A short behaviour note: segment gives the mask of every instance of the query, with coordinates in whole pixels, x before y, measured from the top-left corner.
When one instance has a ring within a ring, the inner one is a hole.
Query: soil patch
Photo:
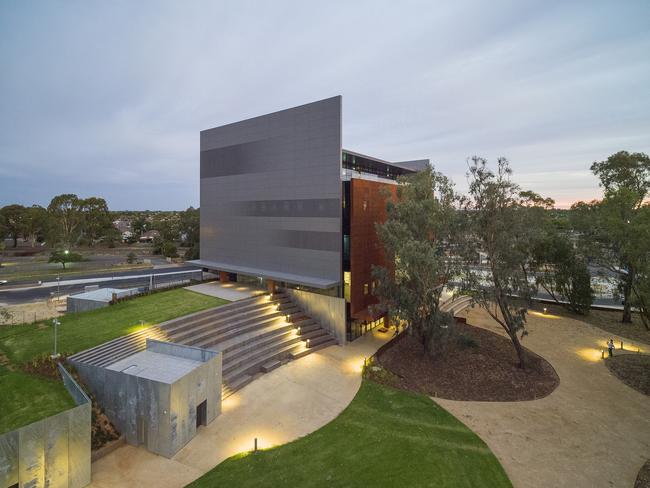
[[[650,355],[640,354],[621,354],[605,360],[605,363],[610,371],[625,384],[646,395],[650,395]]]
[[[648,460],[640,470],[635,483],[634,488],[650,488],[650,460]]]
[[[399,388],[446,399],[468,401],[521,401],[538,399],[549,395],[559,384],[559,378],[551,365],[541,357],[526,349],[528,364],[526,369],[519,368],[516,352],[508,339],[481,328],[457,322],[455,328],[461,339],[450,345],[445,353],[433,358],[423,354],[422,347],[414,337],[405,336],[377,354],[378,365],[368,368],[370,376],[377,381]]]

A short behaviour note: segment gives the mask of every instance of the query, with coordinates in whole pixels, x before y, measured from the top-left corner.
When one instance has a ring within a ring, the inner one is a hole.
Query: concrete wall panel
[[[303,311],[317,321],[337,339],[340,345],[344,345],[346,341],[345,300],[341,298],[328,296],[315,293],[287,288],[283,290],[288,294]]]
[[[38,487],[56,487],[77,488],[85,486],[90,482],[90,466],[91,408],[90,401],[70,376],[60,366],[66,387],[79,406],[4,434],[0,436],[0,487],[11,486],[17,483],[21,486]]]

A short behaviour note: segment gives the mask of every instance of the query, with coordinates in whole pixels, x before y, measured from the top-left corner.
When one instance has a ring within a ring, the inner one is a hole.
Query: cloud
[[[394,161],[428,157],[464,189],[467,156],[509,157],[518,182],[568,205],[574,199],[592,199],[601,193],[588,165],[621,149],[650,152],[650,72],[646,52],[650,52],[649,5],[646,1],[565,3],[502,1],[486,3],[477,0],[449,2],[294,2],[78,2],[64,3],[11,2],[0,5],[0,62],[4,68],[0,83],[0,205],[13,202],[46,204],[53,195],[66,191],[104,195],[112,208],[183,208],[198,204],[198,132],[203,129],[342,93],[344,106],[344,147]]]

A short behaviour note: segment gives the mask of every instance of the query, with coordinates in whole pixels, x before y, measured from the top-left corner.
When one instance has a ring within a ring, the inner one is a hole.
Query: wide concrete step
[[[172,322],[167,322],[160,327],[169,332],[170,335],[179,334],[185,331],[189,331],[194,330],[204,325],[217,324],[227,321],[234,317],[242,316],[249,313],[256,313],[257,311],[270,310],[282,303],[277,301],[269,301],[267,297],[264,301],[248,302],[235,308],[223,309],[230,306],[226,305],[215,309],[213,309],[211,313],[202,315],[196,317],[182,318]]]
[[[331,337],[326,341],[322,342],[317,345],[307,348],[306,347],[302,350],[292,354],[291,359],[295,360],[315,352],[337,344],[339,343],[333,338]]]
[[[192,338],[201,336],[203,334],[210,334],[219,331],[226,331],[233,328],[267,318],[284,316],[287,312],[285,311],[278,311],[274,306],[264,306],[264,307],[243,313],[226,316],[217,321],[209,321],[203,324],[197,324],[196,326],[185,328],[179,331],[169,332],[170,339],[176,342],[184,342]]]
[[[248,384],[253,380],[253,376],[243,374],[238,377],[233,379],[229,382],[224,380],[222,387],[222,400],[227,398],[234,393]]]
[[[273,370],[282,365],[282,362],[278,360],[272,360],[268,362],[261,366],[262,372],[267,373]]]
[[[261,366],[266,363],[273,360],[283,360],[291,358],[292,354],[297,352],[304,348],[304,344],[301,342],[287,345],[280,348],[275,348],[267,352],[263,355],[250,362],[243,365],[224,374],[224,378],[229,382],[244,374],[253,375],[261,371]]]
[[[107,366],[117,361],[142,350],[146,349],[146,342],[147,338],[159,340],[166,340],[166,334],[155,326],[153,326],[113,340],[71,356],[69,360],[73,362],[77,362],[97,366]]]
[[[278,338],[272,338],[275,340],[264,341],[253,344],[253,346],[234,354],[224,355],[224,359],[223,374],[226,375],[230,372],[238,369],[246,365],[250,365],[256,363],[259,358],[266,357],[275,351],[282,351],[285,347],[301,343],[302,339],[294,333],[289,332]]]
[[[233,323],[214,330],[206,330],[202,332],[178,342],[181,343],[198,347],[211,348],[220,343],[232,338],[250,333],[256,330],[261,329],[268,324],[280,322],[285,323],[285,317],[284,313],[276,312],[262,317]]]
[[[296,336],[295,330],[292,326],[288,325],[283,322],[278,322],[280,323],[267,325],[264,329],[251,334],[245,337],[236,337],[229,341],[220,344],[219,350],[223,353],[223,360],[224,364],[239,354],[245,354],[250,350],[261,347],[266,343],[272,342],[286,336]]]
[[[286,346],[295,345],[301,343],[306,346],[306,340],[314,341],[314,346],[331,339],[323,329],[319,329],[302,336],[297,335],[294,331],[288,331],[279,336],[275,336],[263,341],[254,342],[247,347],[228,354],[224,353],[223,372],[225,376],[232,371],[242,368],[246,364],[254,364],[262,357],[267,357],[274,351],[281,351],[285,350]]]
[[[89,361],[93,359],[104,355],[113,351],[118,350],[131,344],[140,341],[144,337],[148,336],[151,332],[150,328],[147,328],[107,342],[89,349],[82,351],[71,356],[71,359],[78,361]]]
[[[173,325],[182,322],[196,319],[215,314],[215,313],[230,312],[245,307],[267,302],[269,299],[269,295],[260,295],[235,301],[197,312],[192,313],[184,316],[171,319],[160,324],[160,328],[165,328],[169,325]]]

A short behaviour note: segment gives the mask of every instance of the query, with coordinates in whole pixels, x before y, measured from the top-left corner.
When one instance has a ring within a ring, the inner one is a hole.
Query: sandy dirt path
[[[149,452],[145,448],[125,445],[92,464],[92,487],[99,488],[138,487],[175,488],[184,486],[236,453],[252,450],[255,437],[260,448],[284,444],[314,431],[336,418],[351,402],[361,385],[361,371],[364,360],[374,354],[378,348],[389,340],[392,334],[373,331],[344,347],[332,346],[291,362],[260,377],[224,401],[222,414],[206,427],[200,428],[195,437],[170,460]]]
[[[606,340],[613,336],[618,348],[621,338],[580,321],[535,313],[529,316],[529,335],[522,340],[524,345],[549,361],[560,376],[560,385],[552,394],[540,400],[512,403],[486,402],[465,402],[437,399],[435,400],[477,433],[495,453],[515,486],[519,488],[535,487],[574,488],[619,487],[632,488],[638,471],[650,456],[650,398],[625,385],[610,373],[600,358]],[[468,311],[468,322],[501,333],[500,327],[480,309]],[[649,353],[649,346],[625,340],[626,348],[639,347]]]

